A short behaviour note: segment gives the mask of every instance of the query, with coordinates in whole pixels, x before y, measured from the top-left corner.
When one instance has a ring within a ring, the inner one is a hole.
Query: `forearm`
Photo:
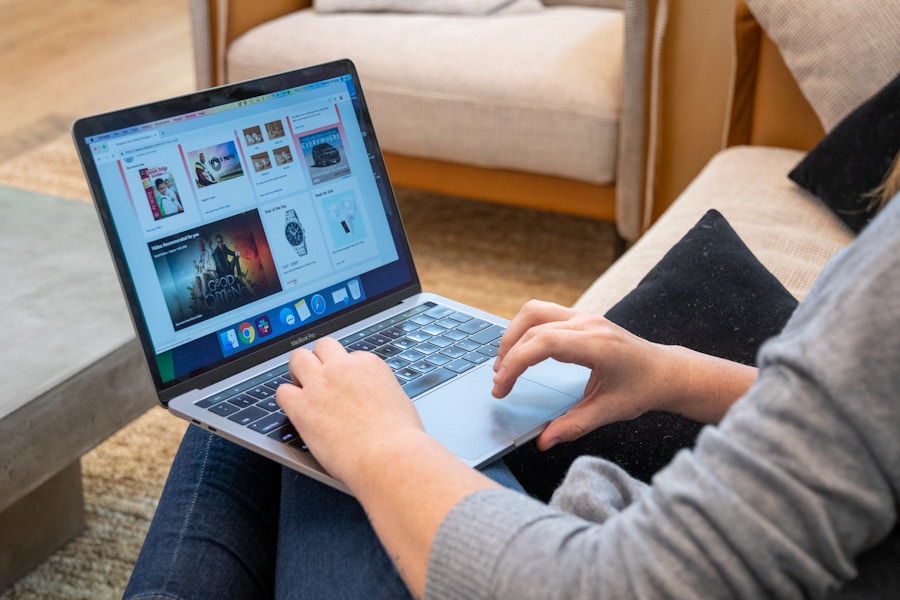
[[[679,346],[665,346],[664,351],[668,358],[671,375],[668,379],[673,382],[666,394],[662,396],[658,409],[668,412],[676,413],[702,423],[717,424],[735,401],[747,392],[757,377],[757,368],[704,354]]]
[[[407,434],[385,440],[381,446],[366,454],[352,476],[345,482],[363,506],[378,536],[413,595],[423,597],[431,546],[439,526],[449,511],[466,496],[478,490],[499,486],[476,470],[468,467],[424,432],[411,431]]]

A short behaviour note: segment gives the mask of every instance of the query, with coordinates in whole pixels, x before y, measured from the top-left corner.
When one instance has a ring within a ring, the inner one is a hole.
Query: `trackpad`
[[[563,413],[580,399],[524,378],[519,379],[510,395],[500,401],[491,395],[493,372],[490,368],[482,367],[416,400],[415,404],[423,421],[427,432],[455,454],[473,466],[480,465],[510,448],[526,434],[536,435],[545,424]]]

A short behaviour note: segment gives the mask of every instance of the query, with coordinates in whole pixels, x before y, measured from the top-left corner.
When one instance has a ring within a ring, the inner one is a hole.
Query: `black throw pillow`
[[[711,210],[675,245],[632,291],[606,313],[608,319],[637,335],[653,342],[678,345],[752,366],[762,342],[780,333],[798,302],[755,257],[720,213]],[[535,441],[523,446],[506,456],[506,462],[528,493],[547,502],[575,458],[584,455],[600,456],[615,462],[636,478],[647,481],[673,458],[677,450],[692,446],[702,425],[678,415],[660,412],[650,412],[636,419],[604,426],[572,442],[558,445],[546,452],[537,451]]]
[[[855,232],[859,233],[875,214],[876,206],[870,193],[884,180],[900,148],[900,75],[841,121],[789,174],[789,178],[821,199]]]

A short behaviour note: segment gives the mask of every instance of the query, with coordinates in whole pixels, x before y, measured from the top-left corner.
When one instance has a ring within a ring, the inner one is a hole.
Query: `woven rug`
[[[565,216],[501,206],[399,188],[396,193],[424,289],[451,297],[506,317],[512,317],[523,302],[534,297],[570,305],[615,258],[615,233],[612,224]],[[87,529],[10,588],[0,591],[0,600],[23,599],[92,599],[120,598],[141,546],[185,425],[161,408],[153,408],[82,458]],[[87,202],[91,201],[71,140],[64,134],[0,164],[0,184]]]

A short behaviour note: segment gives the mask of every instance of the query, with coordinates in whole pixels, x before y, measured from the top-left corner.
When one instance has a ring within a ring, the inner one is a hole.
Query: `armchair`
[[[311,0],[269,0],[260,3],[237,0],[190,0],[198,86],[205,87],[339,58],[351,58],[359,70],[394,185],[614,221],[621,238],[634,241],[642,230],[646,88],[645,75],[654,3],[643,0],[544,0],[545,7],[535,12],[491,17],[373,12],[317,13]]]

